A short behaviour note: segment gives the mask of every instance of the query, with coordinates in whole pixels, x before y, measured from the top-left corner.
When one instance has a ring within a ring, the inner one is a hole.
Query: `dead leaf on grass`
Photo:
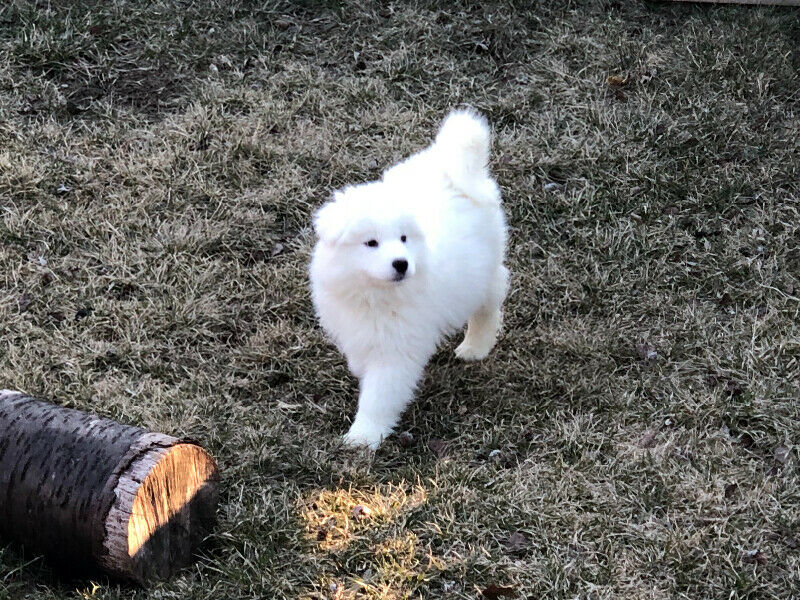
[[[506,597],[510,598],[516,596],[516,590],[510,586],[499,586],[492,584],[481,592],[483,597],[491,599],[496,599],[502,597]]]
[[[614,87],[624,87],[628,84],[629,80],[628,76],[616,75],[612,75],[607,77],[607,82],[609,86]]]
[[[790,454],[790,449],[784,446],[780,446],[774,450],[774,457],[777,462],[781,464],[787,464]]]
[[[443,440],[437,438],[433,438],[428,443],[428,447],[437,457],[442,458],[447,455],[449,448],[448,444]]]
[[[652,448],[655,444],[656,439],[657,435],[657,430],[653,429],[648,429],[643,435],[639,441],[639,446],[643,448]]]
[[[750,550],[743,553],[742,561],[747,564],[757,564],[762,566],[767,564],[767,558],[765,554],[759,550]]]
[[[527,537],[524,533],[517,531],[510,534],[506,541],[506,549],[509,554],[522,554],[529,548],[529,541]]]

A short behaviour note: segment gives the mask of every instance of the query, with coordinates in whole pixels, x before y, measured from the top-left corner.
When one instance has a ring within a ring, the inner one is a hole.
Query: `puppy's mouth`
[[[400,282],[407,278],[405,274],[396,273],[393,277],[391,281],[396,282]]]

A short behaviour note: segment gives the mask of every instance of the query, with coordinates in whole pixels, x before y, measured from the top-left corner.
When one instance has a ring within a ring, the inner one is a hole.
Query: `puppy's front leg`
[[[364,377],[360,380],[360,392],[357,412],[351,427],[345,437],[345,442],[350,445],[364,445],[376,450],[383,439],[390,435],[405,408],[412,399],[415,387],[422,373],[422,368],[417,365],[408,364],[390,367],[367,367]]]

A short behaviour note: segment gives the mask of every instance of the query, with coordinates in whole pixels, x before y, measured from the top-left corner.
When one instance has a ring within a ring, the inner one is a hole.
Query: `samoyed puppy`
[[[506,241],[506,227],[498,187],[487,170],[491,131],[484,117],[466,110],[449,114],[431,146],[385,171],[379,181],[350,186],[339,191],[315,214],[314,225],[318,238],[309,270],[313,302],[322,327],[347,359],[349,369],[360,381],[358,408],[345,442],[375,449],[392,431],[409,402],[429,360],[444,336],[468,325],[463,342],[456,348],[456,355],[465,361],[485,358],[495,344],[501,325],[501,308],[508,287],[508,272],[503,264]]]

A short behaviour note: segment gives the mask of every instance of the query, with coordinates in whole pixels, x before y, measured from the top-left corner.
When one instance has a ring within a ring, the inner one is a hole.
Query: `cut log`
[[[20,393],[2,390],[0,394],[0,533],[71,566],[100,567],[111,575],[144,583],[150,579],[164,579],[191,562],[199,544],[213,528],[216,513],[218,473],[214,460],[200,446],[159,433],[154,433],[82,412],[49,404]]]

